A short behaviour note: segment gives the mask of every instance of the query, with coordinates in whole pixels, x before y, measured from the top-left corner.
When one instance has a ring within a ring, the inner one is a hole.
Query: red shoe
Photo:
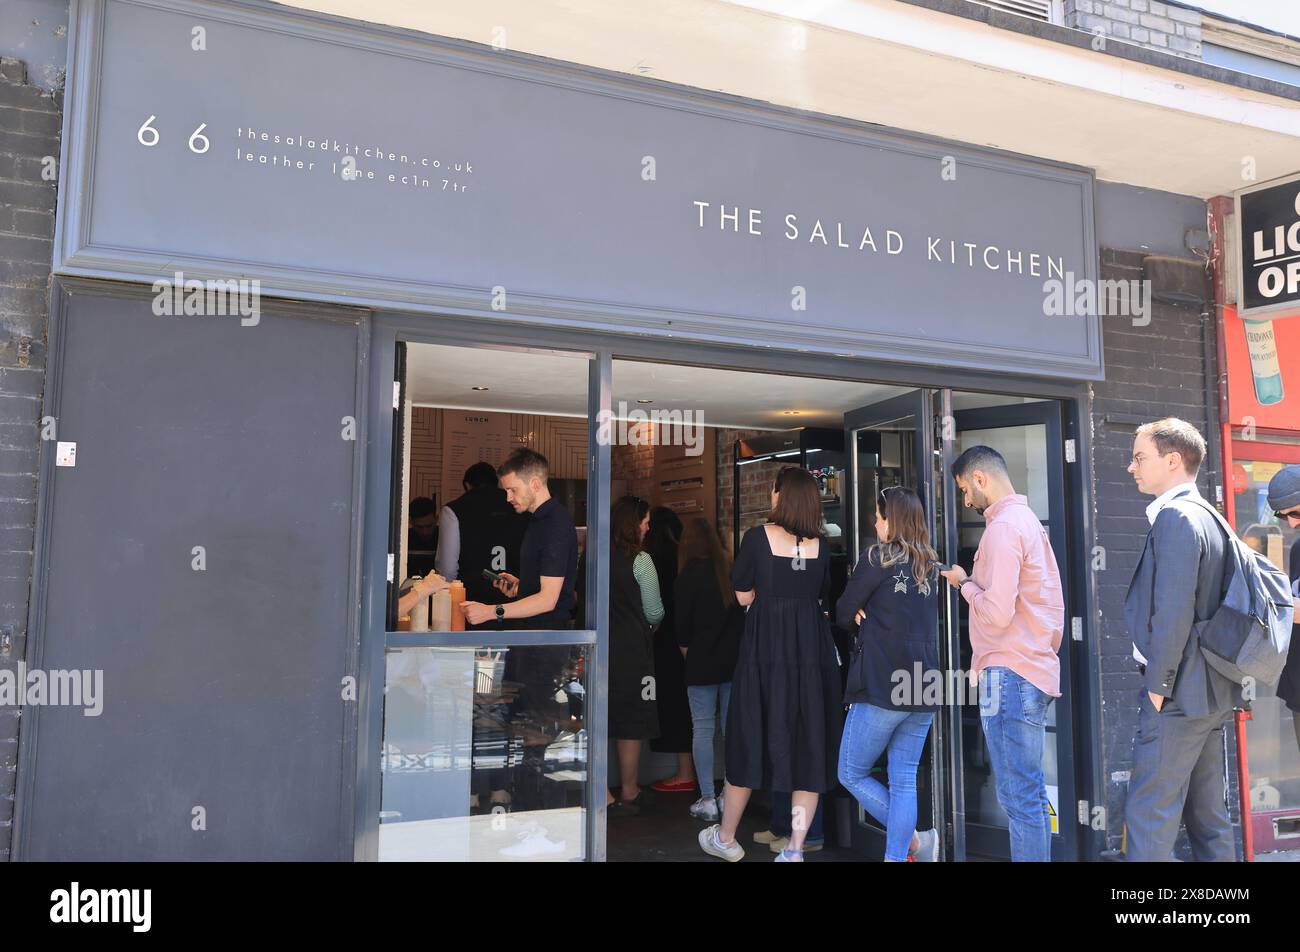
[[[697,781],[693,779],[687,780],[674,780],[668,778],[656,782],[651,785],[651,789],[664,793],[672,793],[693,792],[697,787]]]

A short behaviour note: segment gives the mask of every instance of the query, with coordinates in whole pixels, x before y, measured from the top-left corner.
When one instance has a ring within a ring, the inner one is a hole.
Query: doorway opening
[[[728,557],[733,559],[745,532],[768,521],[774,477],[786,466],[799,465],[813,473],[821,496],[832,582],[830,605],[842,590],[850,562],[845,503],[847,491],[843,412],[905,392],[907,388],[893,385],[615,359],[612,376],[611,500],[629,496],[642,500],[649,515],[646,549],[652,556],[663,613],[652,635],[658,731],[641,741],[629,766],[612,717],[608,785],[619,801],[627,801],[629,791],[641,801],[632,812],[611,806],[606,830],[610,860],[707,859],[695,841],[703,822],[689,811],[709,792],[696,771],[690,689],[708,705],[708,685],[685,683],[713,678],[681,655],[677,615],[678,541],[702,519]],[[779,852],[790,810],[788,791],[756,791],[739,833],[750,862],[772,858],[772,843],[754,844],[753,834],[771,833]],[[835,806],[829,799],[809,822],[820,859],[857,859],[851,843],[824,835],[826,813]],[[714,700],[712,737],[714,793],[720,790],[726,753],[720,730],[721,704]],[[847,659],[849,637],[836,631],[838,653]],[[618,686],[611,684],[611,707],[619,702]],[[611,653],[619,632],[611,625]]]
[[[1004,453],[1016,491],[1024,494],[1050,534],[1063,579],[1069,579],[1060,402],[1055,400],[618,359],[613,362],[613,418],[618,439],[611,439],[611,500],[629,495],[643,501],[656,527],[646,548],[653,556],[664,613],[653,634],[658,736],[644,739],[633,762],[610,737],[608,786],[616,798],[639,800],[629,812],[612,806],[606,828],[610,860],[706,859],[693,838],[703,824],[689,812],[712,789],[719,792],[726,765],[722,730],[713,726],[713,785],[699,783],[685,662],[679,653],[673,597],[677,564],[664,537],[679,537],[688,521],[704,519],[733,557],[746,531],[767,521],[774,478],[785,466],[799,466],[814,475],[823,507],[824,541],[830,552],[831,591],[826,606],[831,612],[861,552],[874,542],[875,499],[889,486],[908,486],[923,499],[933,544],[944,561],[970,568],[984,523],[977,513],[961,509],[946,467],[967,447],[984,443]],[[1007,818],[995,799],[977,703],[945,705],[936,717],[918,772],[918,828],[939,827],[945,859],[1008,857]],[[808,840],[820,848],[819,859],[880,859],[884,849],[884,829],[837,784],[823,797]],[[1052,809],[1074,801],[1069,638],[1062,645],[1062,697],[1050,707],[1044,767]],[[770,859],[771,846],[752,841],[789,835],[782,821],[789,806],[788,793],[758,791],[737,836],[751,860]],[[971,653],[965,602],[944,588],[936,637],[944,669],[968,671]],[[844,674],[857,632],[831,628]],[[1053,855],[1073,856],[1072,830],[1054,822]]]

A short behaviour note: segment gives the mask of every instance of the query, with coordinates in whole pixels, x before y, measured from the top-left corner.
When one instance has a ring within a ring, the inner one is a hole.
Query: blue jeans
[[[708,685],[687,685],[687,695],[691,713],[693,729],[692,750],[696,774],[702,796],[708,798],[715,797],[714,750],[715,728],[724,731],[731,690],[731,682],[722,684]]]
[[[998,801],[1008,816],[1012,862],[1050,862],[1051,827],[1049,806],[1042,767],[1047,706],[1053,698],[1007,667],[990,667],[981,671],[979,678],[979,697],[981,721],[989,752]]]
[[[840,782],[857,799],[864,809],[886,828],[885,859],[901,862],[906,861],[917,818],[917,771],[933,718],[933,712],[914,712],[886,709],[867,703],[853,703],[847,716],[841,741],[838,773]],[[887,765],[888,787],[869,775],[880,756],[887,750]]]

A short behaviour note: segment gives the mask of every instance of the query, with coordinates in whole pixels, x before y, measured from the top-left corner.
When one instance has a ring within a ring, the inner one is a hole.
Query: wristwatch
[[[505,617],[505,609],[503,604],[498,604],[495,608],[495,612],[497,620],[503,620]]]

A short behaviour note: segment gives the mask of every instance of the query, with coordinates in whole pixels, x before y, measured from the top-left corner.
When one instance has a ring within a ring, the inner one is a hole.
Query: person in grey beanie
[[[1277,518],[1292,529],[1300,529],[1300,465],[1289,465],[1278,471],[1270,481],[1268,489],[1268,502]],[[1291,646],[1286,663],[1277,688],[1277,695],[1292,712],[1298,745],[1300,745],[1300,649],[1295,645],[1300,638],[1300,622],[1293,627]],[[1295,587],[1300,579],[1300,537],[1293,543],[1289,556],[1289,575]],[[1300,598],[1297,598],[1297,619],[1300,619]]]

